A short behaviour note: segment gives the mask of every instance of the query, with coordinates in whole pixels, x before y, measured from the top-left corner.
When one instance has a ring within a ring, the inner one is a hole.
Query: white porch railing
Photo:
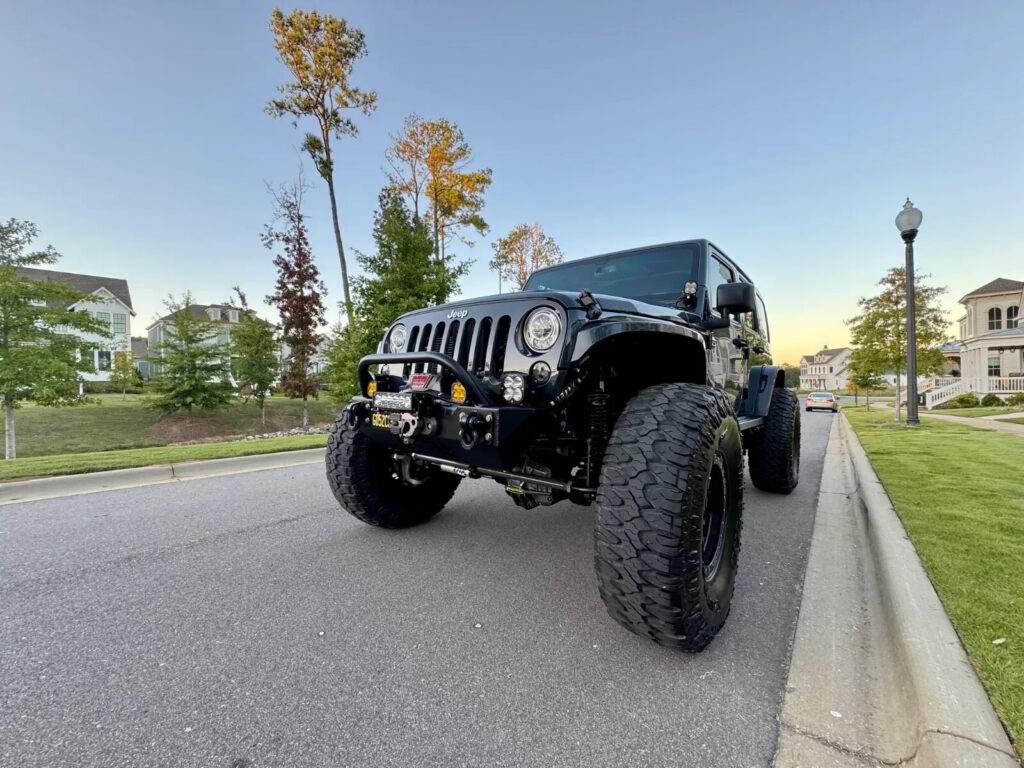
[[[977,392],[1003,394],[1010,394],[1020,392],[1024,392],[1024,376],[1019,376],[1015,377],[990,377],[983,379],[980,383],[986,386],[984,389],[978,388],[974,390]]]
[[[952,381],[942,386],[937,386],[933,389],[925,393],[925,407],[930,409],[949,400],[958,395],[968,392],[969,382],[965,379],[941,379],[938,381]]]

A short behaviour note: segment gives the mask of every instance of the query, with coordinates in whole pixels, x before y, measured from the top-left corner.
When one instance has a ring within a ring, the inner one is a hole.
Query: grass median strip
[[[305,449],[326,446],[327,434],[315,434],[253,440],[242,440],[179,446],[158,447],[99,452],[66,454],[7,460],[0,462],[0,480],[10,480],[111,470],[208,459],[226,458]]]
[[[1024,497],[1020,480],[1024,459],[1024,438],[937,420],[925,420],[913,430],[894,422],[890,412],[845,411],[903,522],[946,609],[1019,753],[1024,749]]]

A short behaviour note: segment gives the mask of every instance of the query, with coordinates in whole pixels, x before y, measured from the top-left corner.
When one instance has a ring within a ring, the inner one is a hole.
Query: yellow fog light
[[[464,403],[466,400],[466,391],[465,386],[458,382],[454,382],[451,388],[451,396],[453,401],[459,403]]]
[[[371,398],[373,397],[377,390],[377,384],[375,380],[371,380],[367,386],[367,396]]]

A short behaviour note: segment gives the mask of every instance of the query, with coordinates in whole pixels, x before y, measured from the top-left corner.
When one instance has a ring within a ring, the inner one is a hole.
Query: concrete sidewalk
[[[135,468],[0,483],[0,506],[14,503],[172,482],[306,464],[324,461],[325,448],[308,449],[229,458],[204,460]]]
[[[1016,424],[1002,421],[998,419],[1015,418],[1024,418],[1024,413],[1009,413],[996,416],[976,417],[963,417],[945,413],[941,414],[919,408],[919,416],[934,419],[961,424],[980,429],[1024,436],[1024,424]],[[895,410],[889,405],[872,403],[873,407],[877,407],[891,412]],[[901,409],[901,414],[906,412]]]
[[[775,766],[781,768],[878,766],[1012,768],[1020,763],[890,501],[845,417],[834,418],[820,489],[818,509],[805,578],[805,585],[782,713]]]

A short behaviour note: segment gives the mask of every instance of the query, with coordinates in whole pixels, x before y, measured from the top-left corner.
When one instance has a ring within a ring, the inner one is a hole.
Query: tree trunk
[[[896,376],[896,387],[895,416],[895,420],[899,423],[901,410],[900,404],[901,394],[900,375],[897,371]]]
[[[261,417],[261,421],[264,427],[266,423],[265,412],[265,398],[260,398]]]
[[[302,425],[305,429],[308,425],[308,395],[303,395],[303,420]]]
[[[353,309],[350,293],[346,261],[340,229],[337,203],[333,178],[333,167],[328,136],[324,134],[324,141],[325,156],[328,173],[325,179],[328,185],[332,216],[332,220],[341,269],[342,277],[344,300],[349,327],[352,327],[354,322]]]
[[[14,403],[13,396],[9,395],[4,395],[4,402],[6,422],[5,445],[6,449],[5,458],[10,459],[16,458],[16,446],[14,416]]]

